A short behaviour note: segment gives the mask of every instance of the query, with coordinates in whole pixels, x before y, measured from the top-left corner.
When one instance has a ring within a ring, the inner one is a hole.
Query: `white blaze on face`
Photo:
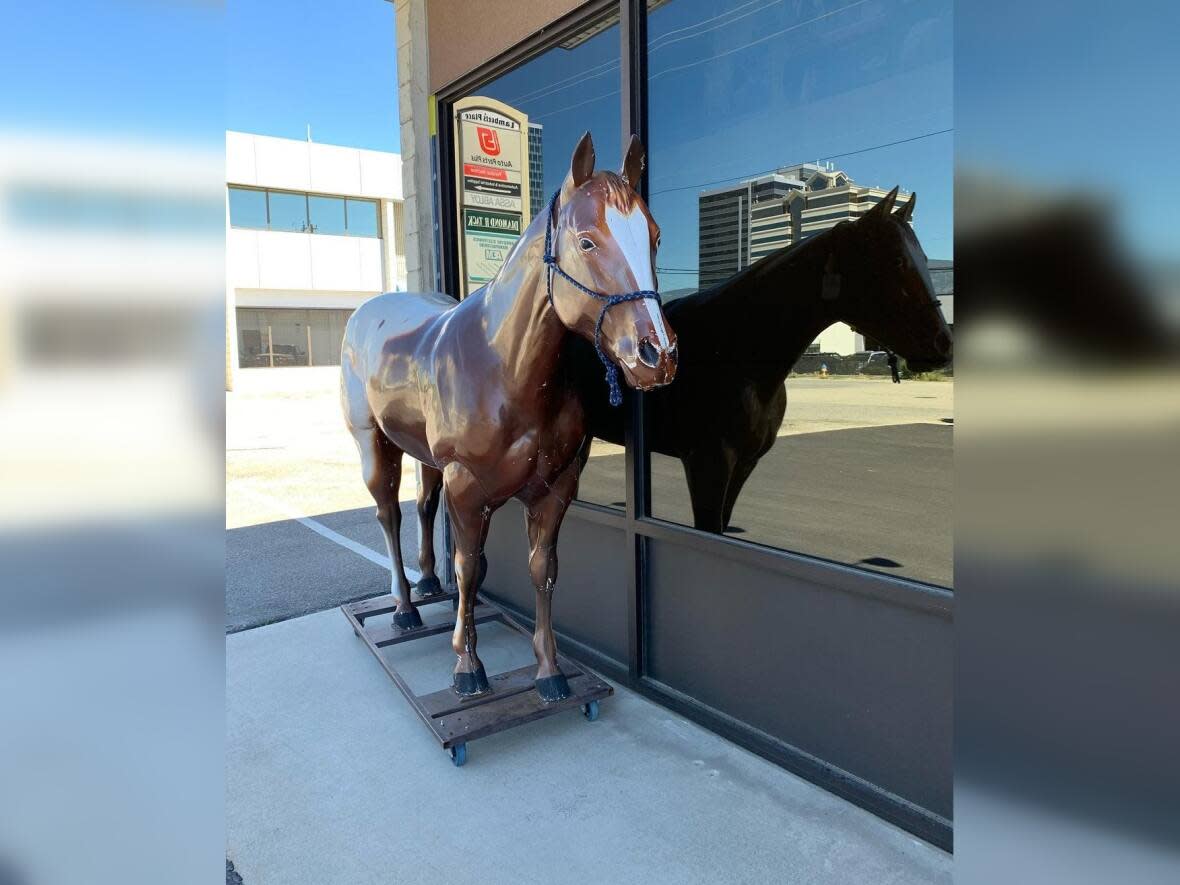
[[[607,226],[630,268],[639,290],[655,290],[652,268],[651,248],[647,218],[637,206],[627,216],[609,204],[604,212]],[[660,346],[666,348],[670,346],[670,339],[658,304],[652,299],[644,299],[643,303],[650,316]]]

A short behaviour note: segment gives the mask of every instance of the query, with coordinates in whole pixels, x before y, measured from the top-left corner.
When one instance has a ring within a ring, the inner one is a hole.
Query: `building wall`
[[[353,309],[375,293],[407,289],[401,158],[398,154],[229,131],[226,135],[226,186],[227,390],[232,386],[232,371],[238,364],[235,308]],[[230,225],[228,189],[231,185],[376,200],[380,229],[379,237],[236,228]]]
[[[496,57],[555,20],[582,5],[583,0],[531,0],[527,2],[507,3],[498,0],[407,0],[397,5],[421,5],[425,7],[429,45],[429,92],[434,93],[490,59]]]
[[[405,183],[405,245],[407,286],[410,291],[430,291],[435,289],[435,257],[432,208],[431,139],[435,124],[433,104],[429,98],[429,54],[427,46],[427,0],[404,0],[396,4],[396,22],[400,139],[402,154],[402,176]]]
[[[226,181],[232,184],[394,200],[403,200],[400,164],[398,154],[230,131],[226,132]]]
[[[829,353],[837,353],[845,356],[864,350],[864,336],[854,332],[852,328],[842,321],[826,328],[816,339],[820,352]]]
[[[301,292],[320,290],[374,294],[391,287],[384,286],[383,238],[348,237],[284,232],[231,229],[228,237],[226,267],[229,284],[236,290],[290,290]]]

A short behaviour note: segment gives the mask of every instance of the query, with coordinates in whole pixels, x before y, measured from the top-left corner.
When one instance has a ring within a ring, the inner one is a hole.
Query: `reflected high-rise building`
[[[529,219],[535,218],[544,208],[548,196],[545,192],[543,170],[543,125],[530,122],[528,126],[528,169],[530,198]]]
[[[734,184],[701,192],[699,200],[699,281],[702,288],[718,283],[779,248],[798,242],[832,227],[841,221],[859,218],[888,193],[888,188],[862,186],[855,183],[848,174],[830,164],[805,163],[778,169],[771,173]],[[900,192],[898,198],[899,204],[909,198],[909,192]]]

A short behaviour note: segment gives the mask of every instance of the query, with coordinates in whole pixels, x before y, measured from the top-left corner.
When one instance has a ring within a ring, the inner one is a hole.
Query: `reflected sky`
[[[861,185],[902,188],[920,194],[914,227],[930,258],[952,258],[953,73],[951,4],[938,0],[848,0],[805,5],[772,0],[719,4],[710,0],[677,0],[651,12],[649,22],[650,179],[651,207],[664,232],[659,262],[662,291],[697,286],[699,191],[736,182],[797,162],[831,161]],[[600,168],[618,166],[621,140],[617,26],[570,49],[554,49],[479,91],[521,109],[544,126],[545,193],[557,188],[568,167],[569,151],[586,128],[594,133]]]

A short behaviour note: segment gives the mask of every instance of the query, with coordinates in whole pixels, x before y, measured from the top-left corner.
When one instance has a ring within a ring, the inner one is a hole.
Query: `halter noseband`
[[[616,407],[621,404],[622,398],[618,380],[618,368],[605,354],[601,345],[601,330],[608,310],[617,304],[650,298],[662,307],[662,303],[658,292],[653,290],[640,290],[623,294],[609,295],[595,291],[582,284],[561,269],[553,252],[553,231],[557,225],[557,205],[560,189],[554,193],[549,205],[549,217],[546,224],[543,260],[548,268],[546,278],[548,299],[556,312],[553,300],[553,274],[556,273],[581,292],[604,303],[595,325],[594,344],[598,357],[605,367],[611,405]]]

